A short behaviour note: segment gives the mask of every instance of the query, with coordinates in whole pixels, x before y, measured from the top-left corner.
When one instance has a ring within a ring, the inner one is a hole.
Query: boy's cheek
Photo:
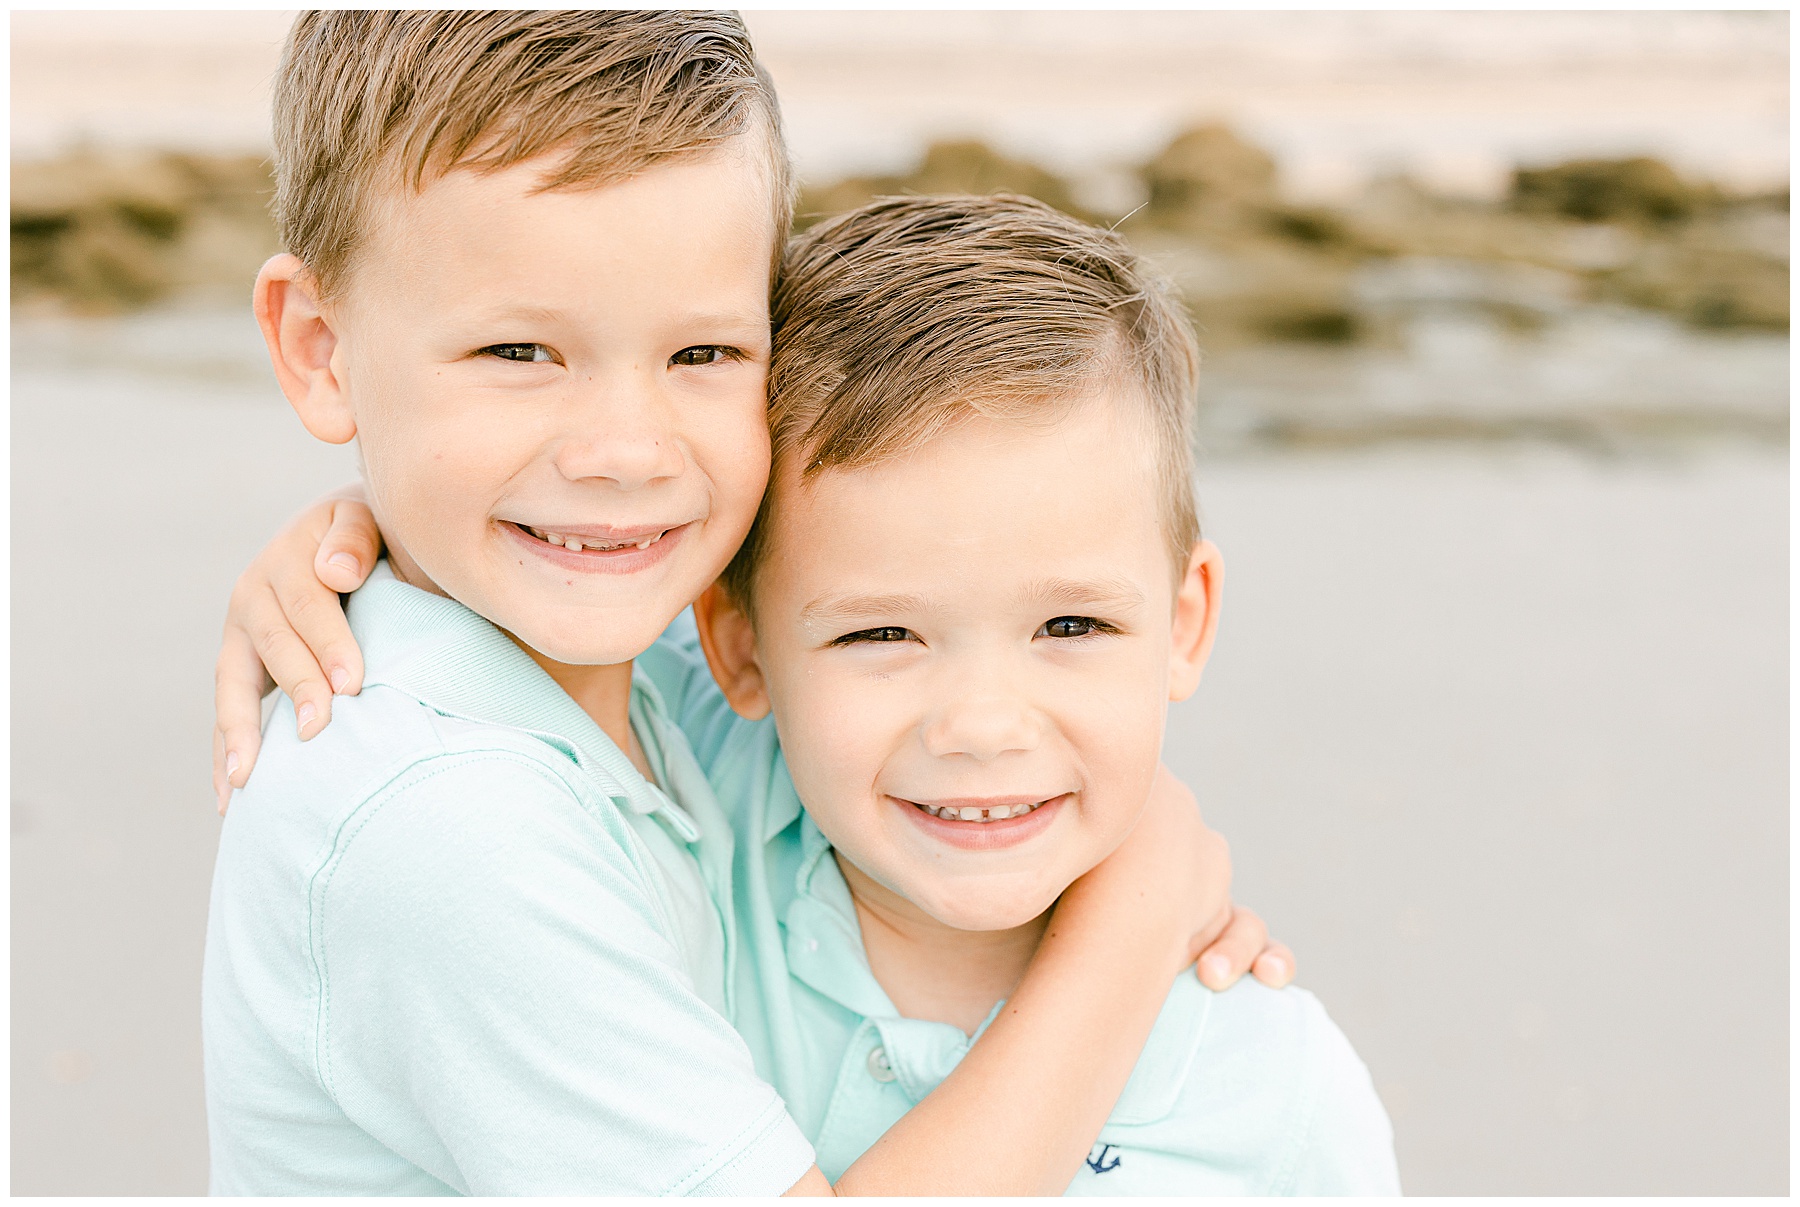
[[[795,689],[794,685],[774,697],[784,756],[802,799],[813,812],[840,811],[847,800],[867,800],[894,745],[895,719],[871,704],[871,694],[864,684],[861,690],[835,691],[814,679]]]

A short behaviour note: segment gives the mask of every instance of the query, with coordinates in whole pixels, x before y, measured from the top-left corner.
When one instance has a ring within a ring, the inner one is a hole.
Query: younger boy
[[[1031,201],[1002,198],[891,199],[827,222],[792,243],[776,293],[770,394],[773,476],[754,530],[718,585],[696,604],[697,633],[676,627],[643,660],[717,788],[737,833],[734,916],[750,959],[738,963],[735,1023],[831,1173],[852,1163],[948,1076],[996,1017],[1046,934],[1052,903],[1130,829],[1156,776],[1166,705],[1195,689],[1217,626],[1219,555],[1198,533],[1189,477],[1188,408],[1197,357],[1187,324],[1161,282],[1117,239]],[[1184,978],[1174,987],[1133,1075],[1070,1194],[1397,1194],[1390,1128],[1362,1064],[1310,994],[1245,985],[1217,997]],[[1021,1138],[1009,1119],[994,1130],[1003,1145]]]
[[[202,1002],[215,1191],[242,1193],[765,1193],[827,1189],[807,1142],[728,1024],[735,959],[728,824],[653,689],[629,663],[722,569],[752,520],[768,469],[763,407],[768,277],[789,197],[773,101],[736,18],[712,12],[340,12],[303,14],[292,31],[276,88],[277,214],[288,248],[259,274],[255,303],[281,385],[311,433],[332,442],[358,439],[368,496],[390,543],[384,575],[352,600],[352,623],[369,656],[368,684],[327,733],[302,747],[294,733],[323,719],[282,711],[256,781],[224,827],[213,891]],[[1151,806],[1155,816],[1058,907],[1059,932],[1044,943],[1010,1010],[946,1086],[845,1175],[848,1189],[1032,1192],[1071,1167],[1124,1081],[1210,893],[1181,886],[1207,841],[1188,809]],[[979,1126],[997,1117],[1021,1123],[1033,1140],[995,1157]],[[1122,950],[1124,971],[1102,980],[1090,972]],[[1134,903],[1133,876],[1149,876],[1154,900]],[[1101,1063],[1084,1078],[1075,1040]]]

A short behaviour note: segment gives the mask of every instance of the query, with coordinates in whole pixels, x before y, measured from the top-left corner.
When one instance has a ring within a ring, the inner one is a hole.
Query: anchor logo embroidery
[[[1097,1174],[1107,1173],[1119,1167],[1121,1158],[1117,1156],[1112,1156],[1110,1162],[1106,1159],[1115,1147],[1109,1144],[1098,1145],[1098,1154],[1091,1153],[1084,1163]]]

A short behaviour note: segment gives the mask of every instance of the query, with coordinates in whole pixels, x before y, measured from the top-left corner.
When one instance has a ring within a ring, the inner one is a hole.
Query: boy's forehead
[[[754,273],[756,289],[764,291],[777,240],[773,174],[744,135],[719,148],[654,164],[622,177],[596,182],[557,183],[568,153],[558,152],[498,169],[458,166],[433,173],[415,185],[395,173],[366,199],[367,230],[348,275],[352,280],[372,268],[419,278],[448,267],[486,269],[493,275],[527,275],[542,264],[562,267],[574,260],[654,254],[678,257],[698,244],[731,244]],[[507,300],[470,294],[465,300],[475,306]]]
[[[997,417],[972,416],[872,464],[824,467],[803,475],[797,458],[788,458],[771,478],[771,513],[787,537],[812,538],[818,543],[878,553],[882,534],[938,535],[947,540],[1038,529],[1069,541],[1089,542],[1101,534],[1115,544],[1142,526],[1145,536],[1160,541],[1160,483],[1153,436],[1138,404],[1103,391],[1025,416]]]
[[[1141,388],[1130,381],[1110,379],[1061,397],[997,405],[976,402],[944,421],[923,423],[924,431],[896,443],[886,455],[849,464],[816,464],[802,469],[805,457],[777,454],[781,470],[772,480],[771,489],[802,493],[822,482],[841,489],[863,483],[936,477],[980,491],[1013,470],[1029,474],[1059,461],[1075,460],[1084,468],[1081,479],[1114,473],[1133,475],[1157,461],[1157,437]]]

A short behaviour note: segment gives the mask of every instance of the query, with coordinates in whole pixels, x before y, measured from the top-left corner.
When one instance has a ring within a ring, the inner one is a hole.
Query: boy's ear
[[[1208,539],[1195,543],[1178,589],[1172,631],[1170,662],[1169,697],[1171,701],[1185,700],[1197,688],[1216,634],[1222,575],[1222,558],[1216,547]]]
[[[349,401],[333,362],[338,344],[337,336],[319,303],[316,280],[301,259],[284,252],[269,259],[260,269],[254,288],[254,310],[265,339],[278,382],[308,431],[321,440],[338,445],[355,437],[356,429]]]
[[[716,581],[693,604],[701,646],[714,677],[734,712],[749,720],[759,720],[769,713],[770,705],[765,682],[756,656],[754,631],[749,619]]]

